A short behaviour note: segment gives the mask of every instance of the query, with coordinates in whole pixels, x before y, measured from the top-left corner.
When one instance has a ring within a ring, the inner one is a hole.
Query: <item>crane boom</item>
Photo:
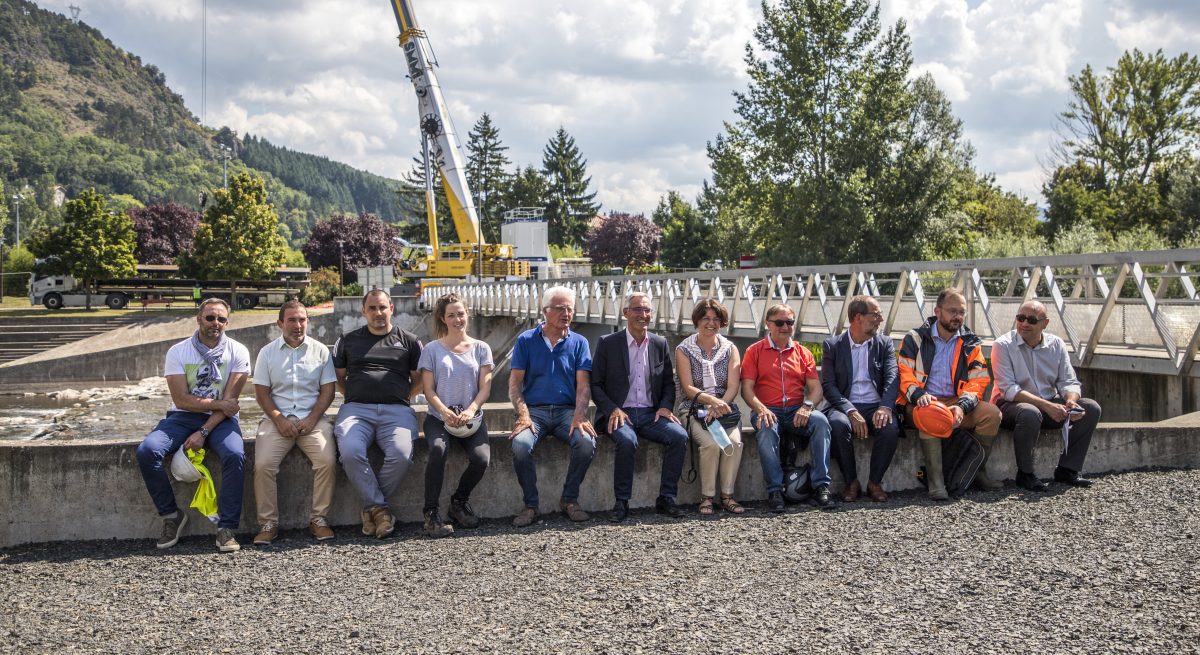
[[[459,241],[465,245],[484,244],[476,211],[473,205],[465,172],[465,160],[434,70],[434,60],[427,36],[419,27],[410,0],[390,0],[400,29],[399,41],[417,97],[422,132],[428,139],[432,164],[440,174]],[[431,231],[437,227],[431,225]]]

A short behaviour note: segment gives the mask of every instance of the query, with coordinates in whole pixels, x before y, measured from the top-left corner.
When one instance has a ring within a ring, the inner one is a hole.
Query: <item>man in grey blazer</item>
[[[592,398],[597,407],[595,425],[609,434],[615,443],[614,490],[616,501],[609,520],[621,522],[628,516],[628,502],[631,496],[636,451],[640,438],[660,443],[665,447],[659,495],[656,501],[656,512],[673,517],[683,516],[675,501],[678,483],[687,449],[688,434],[671,410],[676,399],[671,350],[664,337],[647,332],[652,314],[651,299],[646,293],[634,292],[626,297],[623,312],[627,322],[626,329],[604,336],[599,340],[593,360],[591,379]]]
[[[868,296],[855,296],[848,305],[849,328],[840,335],[824,340],[821,374],[822,391],[830,406],[825,412],[831,426],[832,452],[847,483],[842,495],[843,502],[853,502],[862,494],[862,488],[858,478],[852,438],[859,439],[874,436],[867,492],[873,501],[881,502],[889,499],[881,484],[882,478],[890,464],[895,452],[900,429],[896,408],[899,385],[898,367],[893,343],[890,338],[876,334],[883,317],[878,301]]]

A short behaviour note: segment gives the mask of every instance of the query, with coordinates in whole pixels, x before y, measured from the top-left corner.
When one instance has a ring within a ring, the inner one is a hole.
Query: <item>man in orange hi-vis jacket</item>
[[[991,378],[979,337],[963,325],[966,309],[965,296],[957,289],[949,288],[942,291],[937,298],[934,316],[905,336],[898,357],[900,380],[898,404],[905,405],[910,415],[913,408],[925,406],[936,400],[946,405],[953,414],[955,427],[972,431],[989,454],[1000,425],[1001,413],[996,406],[982,399]],[[919,431],[920,440],[925,457],[929,496],[935,500],[948,500],[942,469],[942,439]],[[986,460],[976,476],[975,484],[986,489],[995,489],[1003,486],[987,477],[985,470]]]

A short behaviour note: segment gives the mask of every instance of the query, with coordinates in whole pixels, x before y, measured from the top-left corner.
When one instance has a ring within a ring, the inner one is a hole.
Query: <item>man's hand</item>
[[[864,439],[868,437],[868,426],[866,420],[859,411],[850,411],[849,417],[853,436],[859,439]]]
[[[613,433],[623,425],[628,420],[628,416],[621,408],[616,408],[610,415],[607,424],[607,430],[609,434]],[[572,430],[576,427],[573,422]]]
[[[755,428],[762,429],[768,428],[777,424],[778,420],[774,413],[764,406],[761,410],[756,410],[757,416],[758,414]]]
[[[679,420],[673,413],[670,409],[664,408],[659,408],[655,414],[656,420],[664,418],[668,420],[677,424],[681,424]]]
[[[1085,416],[1084,408],[1074,400],[1067,400],[1064,405],[1072,422],[1079,420]]]
[[[954,417],[953,427],[958,428],[965,418],[965,414],[962,408],[958,404],[953,404],[948,407]]]
[[[893,412],[886,407],[881,406],[876,409],[873,415],[873,420],[874,426],[878,429],[888,425],[893,421]]]
[[[932,394],[926,393],[919,397],[916,401],[916,407],[924,407],[930,405],[935,399]]]
[[[301,419],[297,419],[291,422],[295,429],[299,437],[310,433],[315,425],[315,420],[306,417]]]
[[[1049,402],[1043,411],[1055,422],[1062,422],[1068,419],[1069,414],[1067,408],[1063,405]]]
[[[239,413],[240,409],[240,402],[235,398],[223,399],[212,401],[216,411],[219,411],[231,418]]]
[[[271,419],[280,435],[289,439],[294,439],[301,434],[294,422],[282,415],[279,415]]]
[[[595,429],[590,422],[585,417],[576,415],[572,420],[571,429],[572,434],[576,429],[580,430],[585,434],[594,438],[598,437]]]
[[[793,416],[793,425],[798,428],[803,428],[807,426],[809,418],[813,411],[812,409],[806,406],[803,406],[796,410]]]
[[[514,422],[514,426],[508,438],[510,441],[516,437],[520,433],[525,430],[533,427],[533,422],[528,414],[519,414]]]
[[[195,431],[185,440],[181,446],[181,450],[185,451],[183,456],[186,456],[186,450],[198,450],[204,447],[205,438],[199,431]]]

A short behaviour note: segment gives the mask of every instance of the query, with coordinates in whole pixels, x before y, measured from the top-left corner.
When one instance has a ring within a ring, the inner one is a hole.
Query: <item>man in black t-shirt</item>
[[[333,356],[338,388],[344,394],[344,402],[337,415],[335,433],[343,468],[362,499],[363,534],[384,538],[393,531],[395,519],[388,509],[387,499],[396,489],[404,477],[411,460],[413,440],[418,436],[417,420],[408,400],[420,392],[420,378],[413,375],[418,369],[422,345],[414,335],[392,325],[393,304],[387,292],[376,289],[364,294],[362,310],[368,325],[343,335],[333,347]],[[367,453],[370,443],[376,443],[384,453],[384,460],[377,477],[370,464]]]

